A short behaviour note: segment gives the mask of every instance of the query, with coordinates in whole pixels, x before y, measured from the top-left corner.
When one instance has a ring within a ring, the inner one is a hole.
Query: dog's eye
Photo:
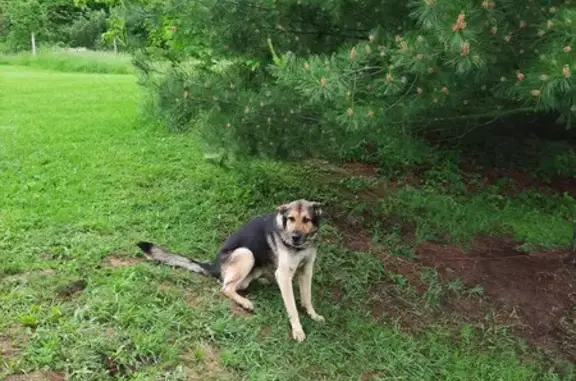
[[[310,218],[306,217],[305,217],[302,219],[303,223],[308,223],[312,220]]]
[[[296,221],[295,220],[295,218],[291,216],[287,218],[289,219],[288,220],[292,222]]]

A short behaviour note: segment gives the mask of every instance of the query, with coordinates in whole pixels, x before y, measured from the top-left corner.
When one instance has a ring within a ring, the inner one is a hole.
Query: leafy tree
[[[48,20],[47,8],[45,3],[38,0],[24,0],[20,1],[10,0],[3,0],[2,5],[3,13],[9,25],[8,37],[15,46],[30,46],[30,40],[34,44],[37,36],[45,32],[45,28]]]

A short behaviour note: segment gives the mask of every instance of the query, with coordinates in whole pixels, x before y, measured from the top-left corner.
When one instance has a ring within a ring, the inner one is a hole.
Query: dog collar
[[[304,247],[300,246],[296,246],[292,244],[287,242],[283,239],[281,239],[284,245],[293,250],[298,251],[302,251],[308,248],[307,246]]]

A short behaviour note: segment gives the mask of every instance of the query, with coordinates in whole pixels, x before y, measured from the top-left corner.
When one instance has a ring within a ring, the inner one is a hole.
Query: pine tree
[[[547,1],[481,0],[450,0],[374,1],[309,0],[283,1],[203,1],[190,3],[174,0],[149,12],[157,17],[148,30],[150,43],[138,61],[144,73],[150,74],[151,62],[160,58],[172,61],[171,70],[164,76],[150,75],[143,77],[147,84],[154,83],[161,112],[174,127],[184,128],[200,118],[203,122],[195,124],[212,144],[253,155],[262,154],[285,159],[317,156],[333,159],[358,158],[383,161],[396,150],[412,156],[401,159],[412,162],[421,160],[422,144],[416,137],[431,127],[456,127],[465,123],[475,129],[488,120],[516,113],[556,112],[569,129],[576,118],[576,88],[573,77],[576,67],[573,50],[576,46],[576,10],[571,8],[570,0],[558,4]],[[191,58],[196,60],[193,68],[188,64]]]

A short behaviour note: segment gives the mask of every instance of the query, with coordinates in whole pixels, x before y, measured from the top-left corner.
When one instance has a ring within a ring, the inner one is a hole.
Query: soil
[[[521,323],[516,329],[529,343],[564,352],[567,357],[576,360],[576,351],[568,350],[566,341],[567,335],[564,319],[570,316],[576,303],[576,254],[567,251],[544,251],[533,254],[526,254],[518,250],[519,242],[511,238],[478,237],[467,252],[457,247],[426,242],[417,247],[417,255],[419,262],[426,266],[435,268],[448,280],[459,278],[472,285],[480,285],[484,291],[484,295],[492,301],[501,309],[508,311],[515,311]]]
[[[441,323],[446,326],[457,326],[463,322],[483,324],[488,316],[494,324],[507,326],[529,343],[552,352],[565,359],[576,362],[576,254],[566,250],[547,250],[530,254],[520,251],[521,243],[510,237],[477,237],[466,251],[456,246],[429,242],[420,243],[415,250],[416,260],[391,255],[385,247],[374,245],[370,233],[359,224],[343,218],[335,221],[343,236],[343,243],[351,250],[370,251],[380,258],[388,274],[400,274],[419,293],[420,297],[407,297],[391,278],[374,285],[369,292],[376,300],[372,307],[372,314],[378,318],[382,316],[397,323],[405,332],[418,333],[430,325]],[[458,278],[463,281],[465,288],[480,286],[483,292],[481,296],[466,296],[453,292],[442,296],[440,311],[424,311],[421,307],[422,297],[429,285],[421,278],[424,271],[430,268],[436,268],[444,285]],[[341,291],[335,286],[331,291],[331,297],[335,300],[341,299]],[[408,225],[403,234],[410,240],[411,230]]]
[[[348,248],[355,251],[367,251],[371,249],[372,245],[372,238],[370,232],[364,229],[360,229],[353,235],[344,235],[344,241],[345,239],[344,245]]]
[[[197,348],[193,351],[186,352],[181,358],[184,372],[187,381],[213,381],[227,379],[234,379],[233,375],[222,364],[220,351],[217,347],[207,344],[199,344]]]
[[[28,341],[29,337],[23,332],[19,326],[13,326],[9,327],[0,333],[0,359],[3,355],[7,359],[13,359],[21,355],[22,352]]]
[[[380,170],[378,166],[374,164],[358,162],[344,162],[341,168],[345,171],[354,175],[357,176],[373,178],[378,176]]]
[[[11,357],[19,352],[19,350],[13,346],[12,341],[10,337],[6,335],[0,334],[0,355],[7,357]]]
[[[505,185],[502,190],[504,193],[511,194],[528,190],[536,190],[545,194],[562,194],[567,193],[576,199],[576,178],[562,177],[557,177],[546,180],[538,177],[532,172],[516,168],[495,168],[479,167],[470,162],[464,161],[459,164],[461,172],[461,177],[466,184],[470,192],[476,192],[477,186],[471,179],[480,176],[481,182],[488,185],[495,185],[498,181],[505,180],[511,180],[509,184]],[[357,162],[347,162],[342,165],[343,172],[351,176],[356,176],[374,179],[378,178],[380,171],[377,165],[373,164]],[[414,168],[412,172],[408,172],[396,179],[389,179],[386,185],[388,189],[395,189],[402,185],[409,185],[417,187],[423,184],[424,168]],[[376,193],[376,196],[382,195],[381,189],[373,189],[371,193]],[[364,189],[357,192],[362,193]]]
[[[112,267],[121,267],[132,266],[138,264],[142,262],[143,261],[135,258],[121,257],[115,257],[113,256],[108,258],[108,265]]]
[[[232,314],[232,316],[239,318],[246,318],[250,317],[254,315],[254,313],[247,310],[243,308],[234,302],[233,301],[229,301],[230,305],[230,310]]]
[[[77,280],[75,281],[58,288],[57,293],[60,297],[65,298],[70,297],[74,295],[83,291],[87,286],[87,282],[84,280]]]
[[[49,371],[36,371],[38,372],[26,373],[28,374],[12,375],[7,377],[6,381],[65,381],[66,379],[64,375],[57,373]]]
[[[46,269],[44,270],[34,270],[21,273],[8,276],[3,280],[8,281],[15,281],[26,282],[31,279],[33,278],[53,275],[57,272],[51,269]]]
[[[494,168],[477,168],[466,162],[460,164],[464,179],[467,183],[471,175],[480,175],[483,183],[491,185],[496,184],[499,180],[508,179],[513,181],[502,190],[508,193],[512,193],[530,190],[535,190],[547,194],[560,194],[567,193],[576,199],[576,178],[559,177],[546,181],[537,177],[534,173],[529,172],[518,169]],[[469,191],[475,191],[475,184],[468,184]]]

